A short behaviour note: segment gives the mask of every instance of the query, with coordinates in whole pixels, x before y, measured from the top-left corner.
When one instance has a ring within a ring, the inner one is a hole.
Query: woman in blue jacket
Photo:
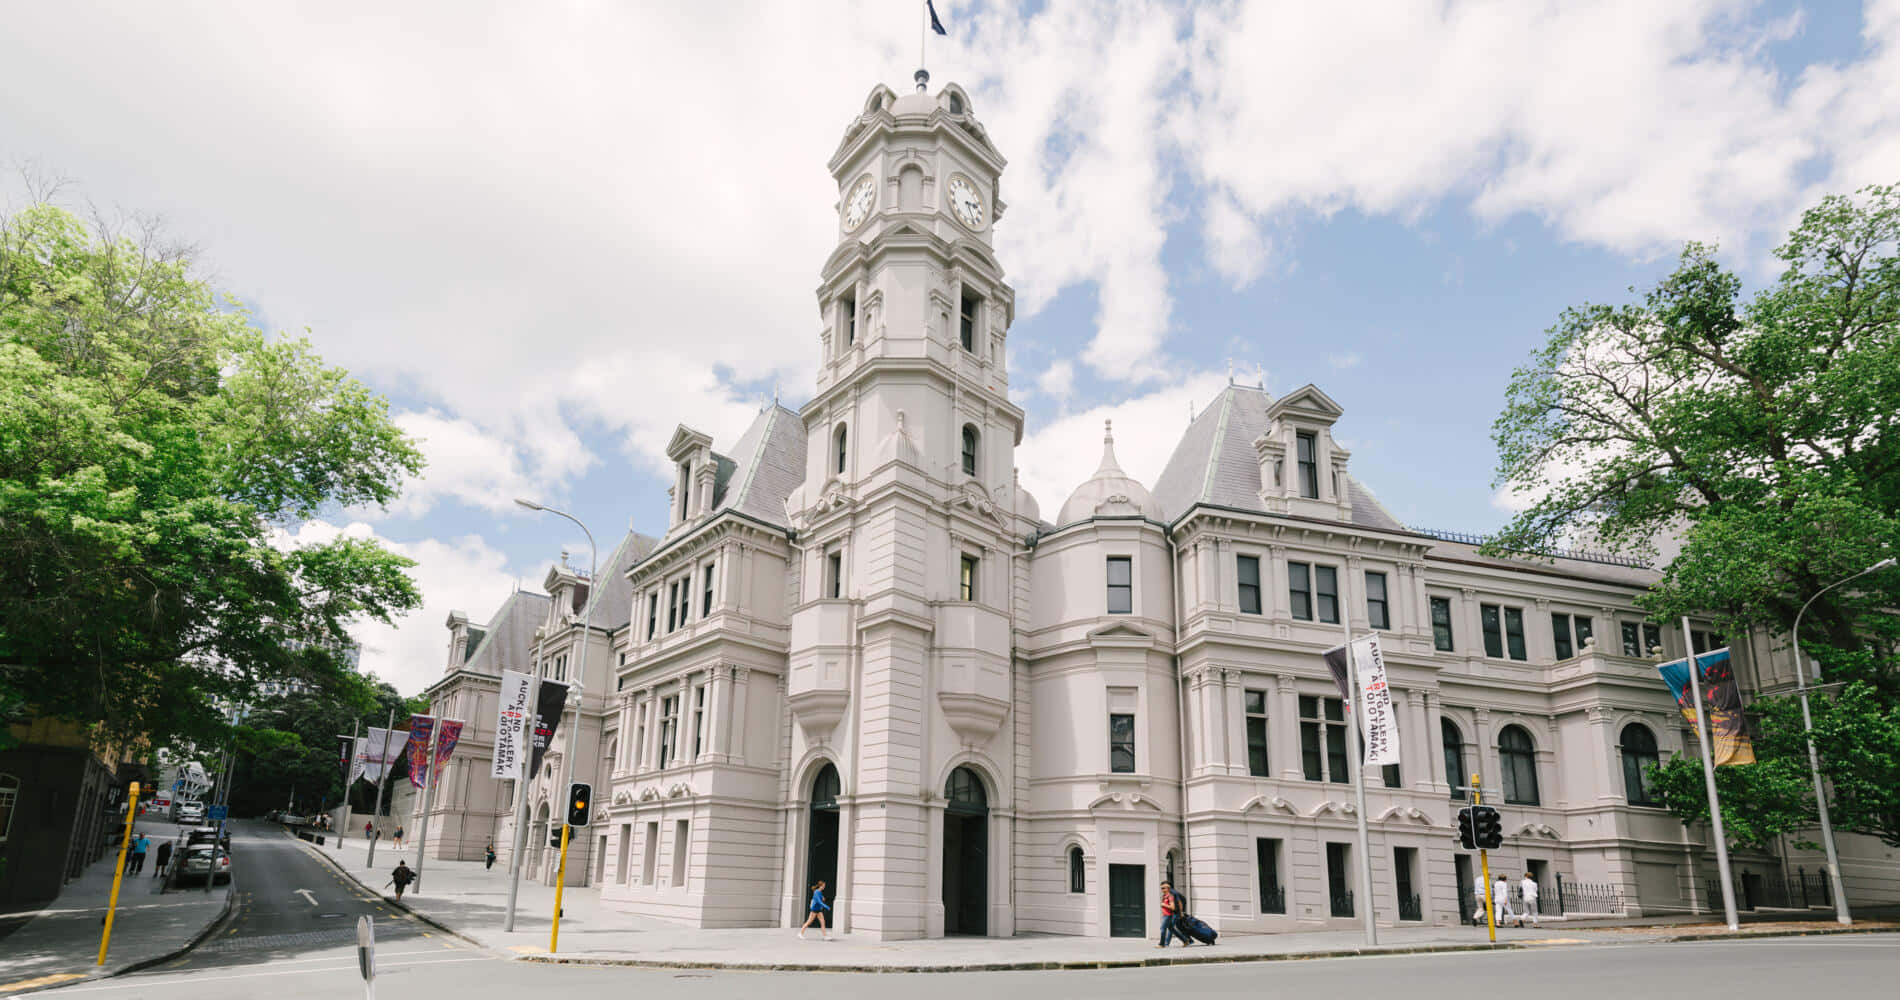
[[[808,917],[801,927],[798,935],[802,940],[805,936],[805,930],[815,920],[820,928],[824,941],[829,939],[825,915],[831,908],[826,901],[824,891],[826,883],[821,880],[813,884]]]

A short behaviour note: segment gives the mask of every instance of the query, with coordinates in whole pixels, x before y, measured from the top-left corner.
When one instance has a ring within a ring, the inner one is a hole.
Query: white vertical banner
[[[365,751],[362,760],[361,777],[373,783],[379,782],[386,769],[390,768],[400,757],[409,737],[409,731],[369,727],[368,734],[364,739]]]
[[[349,774],[348,782],[351,786],[365,775],[368,753],[368,737],[360,736],[355,738],[351,764]]]
[[[1369,767],[1400,764],[1400,737],[1386,669],[1376,636],[1367,636],[1350,643],[1351,651],[1357,671],[1361,697],[1357,701],[1363,712],[1360,720],[1364,742],[1365,755],[1364,764]]]
[[[531,699],[532,677],[525,673],[503,670],[498,705],[492,761],[492,777],[499,779],[517,779],[521,777],[526,728],[532,709]]]

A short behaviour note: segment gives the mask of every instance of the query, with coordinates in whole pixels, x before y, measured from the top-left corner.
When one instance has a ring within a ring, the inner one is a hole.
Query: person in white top
[[[1483,923],[1486,904],[1485,877],[1481,872],[1473,875],[1474,907],[1474,914],[1473,919],[1474,923]]]
[[[1496,925],[1503,926],[1507,918],[1516,918],[1517,914],[1512,904],[1510,894],[1510,886],[1507,876],[1501,872],[1496,878],[1492,891],[1494,899],[1494,921]]]
[[[1523,876],[1520,885],[1520,890],[1524,908],[1524,916],[1528,917],[1534,927],[1538,923],[1537,916],[1539,890],[1538,884],[1530,873],[1526,872]],[[1522,916],[1519,921],[1519,927],[1523,924]]]

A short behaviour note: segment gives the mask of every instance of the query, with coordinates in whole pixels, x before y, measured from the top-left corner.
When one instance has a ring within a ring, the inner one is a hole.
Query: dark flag
[[[1344,645],[1325,651],[1322,656],[1334,679],[1342,700],[1342,705],[1349,713],[1353,700],[1350,687],[1347,658],[1348,647]]]
[[[1755,763],[1751,739],[1747,732],[1742,700],[1734,674],[1729,650],[1723,649],[1696,655],[1695,660],[1700,670],[1702,700],[1708,711],[1711,759],[1716,766]],[[1657,669],[1674,694],[1685,719],[1695,724],[1695,711],[1687,658],[1660,665]]]
[[[544,680],[540,681],[536,706],[536,716],[532,730],[531,753],[527,775],[529,781],[537,775],[547,748],[552,742],[564,708],[568,686],[563,683]]]
[[[934,3],[930,0],[926,0],[926,4],[929,18],[930,27],[933,32],[939,35],[947,35],[947,31],[942,24],[934,8]]]

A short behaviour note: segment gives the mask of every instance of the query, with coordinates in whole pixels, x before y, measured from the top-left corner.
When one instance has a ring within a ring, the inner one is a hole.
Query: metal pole
[[[359,737],[361,726],[360,719],[353,720],[353,730],[350,740],[349,758],[344,763],[344,786],[341,805],[341,817],[338,823],[337,836],[337,849],[341,854],[349,823],[350,805],[350,794],[353,784],[351,777],[353,770],[353,761],[357,752],[356,743]]]
[[[116,912],[116,904],[126,863],[126,855],[133,837],[140,786],[137,782],[131,782],[126,823],[116,867],[96,964],[102,967],[105,963],[109,942]],[[214,866],[207,874],[207,882],[211,881],[215,872],[215,849],[214,845]]]
[[[1721,882],[1726,926],[1731,930],[1738,930],[1738,925],[1724,825],[1715,778],[1710,741],[1710,731],[1700,692],[1700,664],[1693,650],[1693,639],[1689,620],[1685,614],[1682,621],[1699,749],[1704,768],[1705,786],[1709,801],[1717,852],[1718,869]]]
[[[1845,895],[1824,785],[1818,763],[1818,754],[1814,743],[1805,669],[1799,644],[1799,629],[1801,620],[1810,606],[1826,592],[1860,577],[1895,565],[1895,558],[1887,558],[1860,572],[1824,587],[1809,599],[1798,612],[1791,635],[1795,658],[1798,691],[1804,726],[1804,733],[1827,861],[1828,874],[1835,899],[1838,923],[1851,926],[1852,921]]]
[[[421,818],[417,843],[418,863],[415,867],[414,891],[419,891],[426,853],[426,846],[429,818],[436,783],[435,760],[444,718],[437,717],[432,728],[431,738],[424,764],[424,788]]]
[[[383,805],[383,792],[386,785],[389,771],[393,769],[393,764],[387,760],[388,756],[387,752],[390,733],[393,728],[394,713],[392,708],[388,714],[383,742],[376,750],[381,767],[378,778],[376,795],[371,812],[371,826],[376,835],[369,836],[369,844],[366,864],[366,868],[373,869],[375,851],[380,835],[380,821]]]
[[[1359,851],[1361,889],[1363,896],[1363,920],[1367,945],[1377,945],[1376,919],[1374,913],[1368,827],[1366,818],[1365,771],[1362,759],[1364,744],[1361,722],[1361,696],[1356,659],[1353,651],[1350,624],[1344,624],[1343,631],[1345,638],[1344,652],[1348,668],[1349,699],[1354,745],[1348,755],[1349,773],[1352,777],[1356,803],[1355,820]],[[1339,608],[1342,623],[1346,623],[1348,617],[1343,606]]]
[[[515,817],[514,844],[511,852],[507,904],[504,920],[504,932],[514,931],[516,906],[521,868],[521,858],[526,849],[526,816],[528,800],[529,769],[533,760],[532,746],[533,729],[538,722],[538,715],[531,714],[528,721],[527,740],[521,749],[527,759],[518,760],[518,776],[515,780]],[[532,674],[528,705],[538,705],[539,673]]]
[[[557,949],[561,909],[570,836],[572,828],[563,821],[556,887],[554,915],[552,920],[549,950],[550,954],[555,953]],[[565,804],[562,818],[565,820]]]

